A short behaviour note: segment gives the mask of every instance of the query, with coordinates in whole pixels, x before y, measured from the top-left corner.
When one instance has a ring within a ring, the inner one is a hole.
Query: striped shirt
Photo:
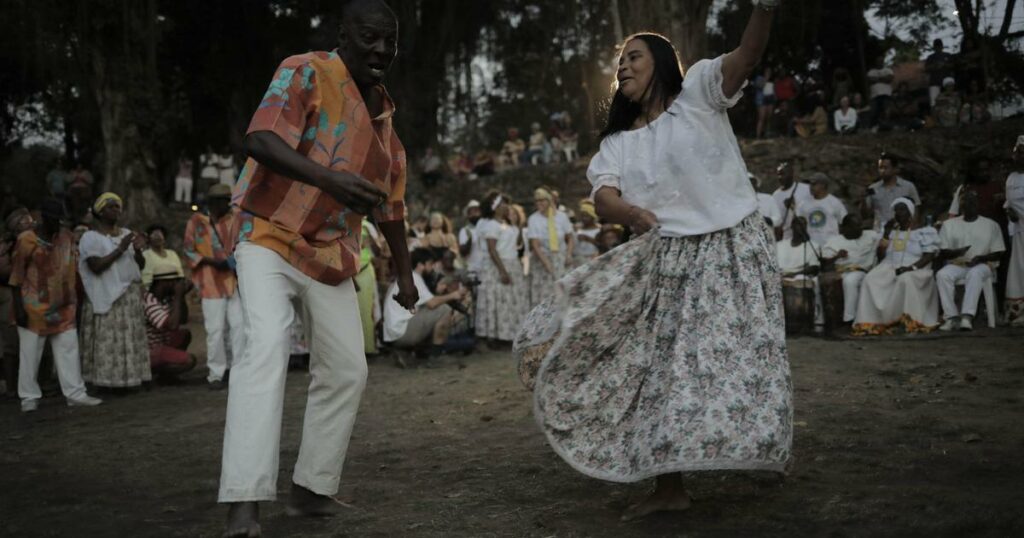
[[[248,132],[272,131],[303,156],[334,171],[346,171],[364,177],[388,194],[386,202],[372,212],[375,222],[402,221],[405,213],[406,163],[405,150],[392,127],[393,103],[382,85],[375,88],[384,100],[383,113],[371,119],[364,100],[337,52],[312,52],[288,58],[280,65],[249,126]],[[362,216],[314,187],[277,174],[250,158],[244,166],[234,190],[233,203],[244,212],[239,241],[250,241],[276,252],[292,265],[315,280],[334,286],[358,273]]]
[[[219,260],[226,260],[233,252],[238,233],[239,220],[237,210],[233,210],[216,222],[216,227],[212,226],[210,217],[201,213],[194,213],[186,225],[183,248],[186,259],[191,271],[191,279],[202,298],[212,299],[232,297],[236,289],[237,279],[233,270],[221,269],[209,264],[201,263],[204,257]]]
[[[144,313],[146,317],[146,328],[148,343],[150,348],[166,344],[167,330],[166,332],[165,327],[170,317],[171,311],[171,306],[157,298],[153,293],[146,291],[144,298]]]

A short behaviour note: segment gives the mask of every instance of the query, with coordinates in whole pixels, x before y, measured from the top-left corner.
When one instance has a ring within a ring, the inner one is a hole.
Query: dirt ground
[[[374,360],[338,497],[349,506],[342,518],[327,521],[295,520],[284,515],[281,502],[263,505],[265,536],[553,537],[730,536],[1024,536],[1024,427],[1024,331],[1003,329],[947,337],[828,341],[812,338],[791,340],[790,350],[795,390],[795,460],[790,474],[698,473],[686,477],[695,501],[691,511],[623,524],[617,517],[629,501],[645,493],[649,483],[622,485],[591,480],[571,470],[547,446],[531,415],[529,394],[520,386],[508,352],[489,352],[461,359],[445,358],[438,369],[398,370],[387,357]],[[66,408],[59,397],[47,398],[38,413],[23,416],[13,400],[0,404],[0,536],[157,536],[180,537],[219,536],[225,509],[216,503],[226,392],[208,392],[198,371],[184,385],[159,387],[128,396],[110,397],[98,408]],[[297,450],[308,375],[297,371],[288,376],[279,490],[284,499]]]

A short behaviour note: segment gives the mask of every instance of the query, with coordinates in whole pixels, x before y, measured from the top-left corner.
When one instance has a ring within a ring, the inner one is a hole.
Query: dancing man
[[[691,505],[680,472],[723,469],[783,471],[790,454],[792,434],[791,382],[785,343],[780,279],[771,233],[758,211],[758,202],[726,112],[740,99],[742,86],[763,55],[778,0],[758,0],[738,49],[716,59],[696,62],[683,76],[674,47],[661,35],[640,34],[629,37],[622,47],[617,74],[618,88],[613,97],[601,145],[588,170],[598,214],[608,222],[630,226],[640,236],[560,279],[553,296],[533,310],[519,333],[515,349],[524,362],[523,371],[535,360],[535,411],[551,446],[575,469],[599,479],[628,483],[656,476],[656,489],[650,497],[628,508],[623,517],[628,520],[661,510],[684,510]]]
[[[357,296],[352,279],[359,270],[361,221],[370,214],[389,243],[398,275],[398,303],[411,309],[417,301],[404,234],[405,151],[392,127],[393,103],[381,83],[395,57],[398,23],[394,13],[381,0],[349,0],[343,5],[337,50],[292,56],[281,64],[250,124],[244,145],[249,157],[235,190],[233,203],[240,208],[243,221],[235,255],[248,339],[244,354],[232,367],[227,408],[219,502],[229,503],[226,536],[260,536],[258,502],[276,499],[280,434],[289,348],[289,328],[296,316],[301,316],[310,342],[310,383],[301,444],[293,475],[288,514],[319,517],[335,515],[339,505],[330,497],[338,491],[341,471],[367,374]]]

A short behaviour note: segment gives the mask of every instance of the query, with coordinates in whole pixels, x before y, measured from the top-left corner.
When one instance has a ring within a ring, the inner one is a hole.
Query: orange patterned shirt
[[[239,218],[237,208],[233,210],[218,221],[214,230],[209,216],[197,212],[193,214],[186,226],[183,249],[187,262],[191,270],[191,279],[202,298],[213,299],[231,297],[235,292],[237,285],[237,279],[233,270],[227,269],[220,269],[208,264],[200,264],[204,256],[218,260],[226,260],[232,255],[239,230],[238,229]]]
[[[279,67],[250,124],[247,132],[272,131],[301,154],[322,166],[359,175],[372,182],[388,194],[387,201],[373,212],[375,222],[402,221],[405,213],[406,157],[404,149],[392,127],[393,103],[382,86],[377,87],[385,102],[383,113],[372,119],[359,91],[337,52],[312,52],[287,58]],[[246,162],[234,190],[233,203],[242,210],[239,241],[249,241],[275,251],[292,265],[315,280],[334,286],[358,273],[362,216],[314,187],[277,174],[250,158]]]
[[[59,334],[75,328],[77,299],[76,290],[76,278],[77,256],[75,252],[73,234],[63,227],[51,243],[42,239],[33,231],[26,231],[19,236],[15,249],[9,285],[19,287],[28,320],[27,329],[39,335],[50,335]]]

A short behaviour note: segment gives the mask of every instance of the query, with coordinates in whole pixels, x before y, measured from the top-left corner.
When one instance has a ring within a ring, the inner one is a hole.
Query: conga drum
[[[826,335],[831,335],[843,322],[844,303],[843,286],[843,274],[838,272],[827,272],[819,275],[819,282],[824,319],[824,330]]]
[[[785,318],[785,331],[787,335],[799,335],[812,334],[814,329],[814,285],[812,279],[783,279],[783,294]]]

